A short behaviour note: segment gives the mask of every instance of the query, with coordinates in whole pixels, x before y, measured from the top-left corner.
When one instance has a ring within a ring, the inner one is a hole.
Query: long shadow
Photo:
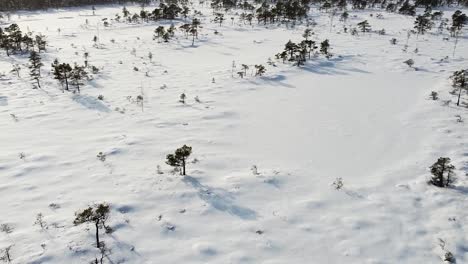
[[[196,178],[189,176],[185,176],[183,180],[185,183],[190,185],[198,191],[198,196],[203,200],[218,210],[227,212],[238,217],[242,219],[249,220],[256,219],[257,215],[256,212],[248,208],[238,206],[234,204],[234,198],[232,194],[225,190],[220,188],[214,188],[201,184]]]
[[[301,69],[310,72],[318,74],[331,75],[347,75],[351,72],[360,73],[370,73],[364,70],[353,67],[347,67],[341,64],[337,65],[338,62],[349,60],[351,56],[340,56],[342,57],[338,57],[325,61],[316,61],[312,60],[306,63]]]
[[[90,96],[84,95],[74,95],[72,98],[72,99],[86,108],[96,110],[102,112],[111,112],[111,110],[99,100],[96,98]]]
[[[468,195],[468,187],[464,186],[457,186],[453,187],[454,190],[466,195],[467,193]]]
[[[8,104],[8,97],[4,96],[0,96],[0,106],[7,106]]]

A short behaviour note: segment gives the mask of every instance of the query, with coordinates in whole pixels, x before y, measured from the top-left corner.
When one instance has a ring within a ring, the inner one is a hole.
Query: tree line
[[[0,3],[0,11],[26,10],[46,9],[51,8],[56,8],[76,6],[92,5],[109,4],[119,4],[132,3],[149,4],[153,0],[2,0]]]
[[[31,32],[23,33],[17,24],[11,24],[10,26],[3,28],[0,27],[0,48],[6,51],[7,56],[10,56],[12,54],[22,53],[34,51],[45,51],[47,43],[44,36],[40,34],[34,36]]]

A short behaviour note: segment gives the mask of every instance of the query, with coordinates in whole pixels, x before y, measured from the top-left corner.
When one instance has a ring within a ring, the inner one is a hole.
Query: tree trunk
[[[65,75],[66,89],[64,89],[68,91],[69,89],[68,83],[68,79]]]
[[[184,175],[185,177],[186,173],[186,165],[185,158],[183,158],[182,161],[182,170],[183,168],[182,175]]]
[[[41,87],[40,84],[38,76],[36,79],[38,87],[40,88]]]
[[[460,102],[461,95],[462,91],[462,87],[460,85],[459,91],[457,103],[457,106],[459,106]]]
[[[99,232],[99,231],[99,220],[95,222],[96,232],[96,242],[97,248],[100,248]]]

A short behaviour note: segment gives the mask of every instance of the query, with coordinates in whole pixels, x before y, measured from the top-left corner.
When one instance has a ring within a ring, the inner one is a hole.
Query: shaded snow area
[[[423,35],[410,37],[407,52],[402,51],[409,29],[413,28],[414,17],[383,12],[383,18],[376,18],[377,11],[352,11],[346,24],[349,29],[366,19],[375,31],[385,28],[386,34],[362,33],[355,36],[343,32],[343,23],[336,18],[331,29],[329,16],[312,7],[309,17],[315,21],[313,40],[329,39],[333,58],[318,56],[300,67],[274,59],[288,41],[300,42],[306,23],[274,25],[243,24],[233,10],[222,25],[213,22],[212,9],[195,3],[193,9],[202,10],[200,34],[194,44],[180,32],[167,43],[152,39],[158,25],[170,26],[171,21],[131,23],[113,22],[105,28],[101,20],[122,12],[120,6],[100,6],[93,17],[89,7],[54,11],[14,13],[2,26],[17,22],[22,30],[47,35],[48,49],[43,54],[42,89],[34,89],[27,70],[28,55],[7,56],[2,49],[0,62],[0,142],[1,250],[10,246],[12,263],[88,263],[101,255],[95,245],[94,224],[74,225],[75,213],[96,203],[110,204],[109,226],[114,230],[108,234],[101,230],[101,239],[109,250],[103,263],[352,263],[361,264],[444,263],[445,252],[451,252],[459,264],[468,263],[468,121],[467,94],[462,94],[462,105],[456,106],[450,78],[454,71],[467,68],[468,41],[462,36],[453,56],[454,39],[445,40],[449,33],[438,34],[436,28]],[[60,83],[53,79],[50,65],[56,57],[62,62],[84,64],[84,52],[89,52],[89,63],[101,70],[81,87],[81,93],[63,92]],[[439,157],[451,157],[458,180],[451,188],[438,188],[427,183],[431,176],[429,168]],[[187,162],[187,176],[179,176],[166,162],[166,156],[185,144],[194,148]],[[253,76],[254,64],[264,64],[267,72],[262,76]],[[237,76],[242,64],[250,65],[245,78]],[[21,65],[20,77],[10,72],[13,64]],[[342,177],[343,187],[337,191],[332,184]],[[436,91],[440,98],[436,102],[430,98],[431,91]],[[36,222],[39,212],[43,217],[44,229]],[[183,92],[187,96],[185,105],[178,100]],[[129,6],[130,12],[139,12],[140,6]],[[402,62],[414,59],[413,69]],[[180,19],[172,21],[177,27],[185,22]],[[391,37],[399,40],[395,46],[390,43]],[[455,9],[444,12],[448,19]],[[98,35],[97,48],[92,40]],[[275,65],[267,64],[269,57]]]

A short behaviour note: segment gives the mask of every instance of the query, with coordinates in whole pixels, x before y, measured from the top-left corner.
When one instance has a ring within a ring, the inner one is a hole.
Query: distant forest
[[[51,8],[56,8],[78,6],[89,5],[112,4],[137,3],[149,3],[153,0],[0,0],[0,11],[26,10],[46,9]]]
[[[344,7],[349,4],[353,9],[378,8],[386,9],[391,12],[395,12],[395,8],[399,6],[411,6],[411,2],[416,7],[430,7],[453,6],[468,6],[468,0],[212,0],[213,3],[228,8],[238,6],[243,3],[247,3],[252,2],[268,6],[280,3],[297,3],[294,5],[299,5],[302,3],[316,4],[330,7]],[[89,5],[91,6],[103,4],[120,4],[131,3],[148,4],[157,0],[0,0],[0,12],[4,11],[25,10],[31,10],[68,7]],[[178,2],[178,0],[161,0],[158,2]]]

